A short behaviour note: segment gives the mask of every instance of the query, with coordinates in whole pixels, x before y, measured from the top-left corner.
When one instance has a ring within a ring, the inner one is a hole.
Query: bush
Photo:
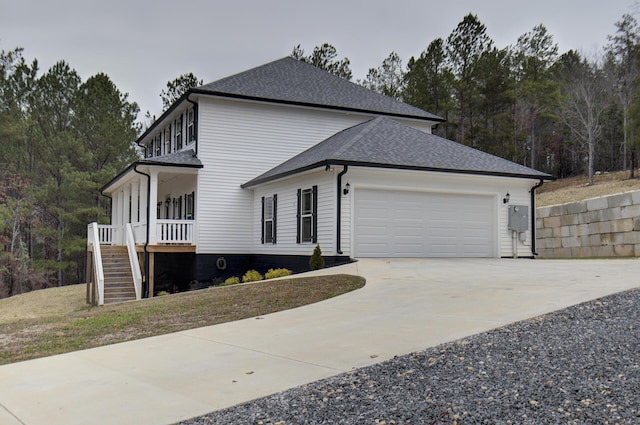
[[[240,283],[240,279],[237,277],[233,276],[226,279],[223,283],[224,286],[239,284]]]
[[[269,279],[288,276],[292,274],[292,271],[285,268],[280,268],[278,269],[269,269],[265,275],[265,279]]]
[[[157,297],[161,296],[165,296],[170,294],[166,291],[161,291],[156,294]]]
[[[263,280],[263,276],[258,272],[255,270],[249,270],[244,274],[242,279],[243,283],[244,283]]]
[[[309,264],[311,269],[314,270],[320,269],[325,267],[325,262],[322,256],[322,252],[318,243],[314,249],[313,253],[310,259]]]

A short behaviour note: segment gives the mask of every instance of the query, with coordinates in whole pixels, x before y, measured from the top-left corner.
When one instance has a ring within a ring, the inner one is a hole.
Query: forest
[[[436,127],[433,133],[551,174],[560,178],[583,174],[591,179],[596,172],[625,170],[632,179],[637,165],[640,102],[638,84],[640,29],[634,16],[624,15],[613,26],[601,52],[588,53],[571,50],[562,53],[543,23],[522,34],[511,46],[497,47],[476,15],[467,14],[446,38],[437,38],[405,63],[392,51],[378,66],[370,68],[365,78],[353,82],[441,116],[447,120]],[[141,154],[134,142],[149,124],[149,113],[139,118],[139,107],[102,72],[84,80],[64,59],[42,73],[36,59],[28,63],[21,48],[0,51],[0,298],[48,287],[84,282],[87,224],[94,221],[108,223],[110,200],[100,194],[98,189]],[[291,56],[353,81],[349,58],[339,58],[336,47],[325,42],[306,55],[301,45],[294,47]],[[168,82],[161,95],[165,109],[186,90],[203,82],[190,73]]]

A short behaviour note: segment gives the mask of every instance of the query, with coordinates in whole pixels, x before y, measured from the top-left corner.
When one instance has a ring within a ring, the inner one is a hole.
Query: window
[[[164,132],[165,150],[165,154],[170,154],[172,150],[171,147],[171,125],[170,125],[165,128]]]
[[[270,197],[262,197],[262,236],[261,243],[276,244],[276,223],[277,201],[277,195],[274,195]]]
[[[161,139],[161,135],[160,133],[154,138],[153,143],[155,151],[155,156],[161,156],[162,154],[161,149],[162,151]]]
[[[182,115],[177,119],[176,119],[174,123],[175,133],[175,149],[178,150],[182,149],[182,120],[183,122]]]
[[[186,195],[186,219],[190,220],[194,218],[194,204],[195,192],[190,193],[192,194]]]
[[[297,226],[297,243],[317,243],[317,237],[316,233],[317,225],[317,186],[313,186],[311,189],[298,189],[298,203]]]
[[[187,117],[187,143],[191,143],[195,141],[195,112],[193,108],[188,110]]]

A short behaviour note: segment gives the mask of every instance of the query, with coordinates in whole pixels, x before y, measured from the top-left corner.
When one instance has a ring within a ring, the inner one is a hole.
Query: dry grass
[[[587,177],[576,177],[558,180],[545,183],[542,187],[537,190],[536,205],[538,207],[546,206],[579,201],[596,197],[629,191],[640,190],[640,178],[629,179],[629,172],[613,172],[594,176],[594,185],[588,185],[588,181]]]
[[[0,300],[0,364],[4,364],[121,342],[183,330],[253,317],[318,302],[365,286],[363,278],[345,275],[335,275],[261,282],[214,288],[101,307],[91,307],[85,304],[85,285],[78,285],[47,289]]]

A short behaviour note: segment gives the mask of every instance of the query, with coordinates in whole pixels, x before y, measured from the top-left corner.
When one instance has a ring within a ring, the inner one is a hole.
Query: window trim
[[[261,244],[277,244],[277,194],[274,194],[269,197],[262,197],[261,200],[262,205],[261,222]],[[267,217],[268,203],[271,202],[271,217]],[[270,223],[271,227],[271,241],[268,237],[267,227]]]
[[[316,245],[317,241],[317,186],[315,185],[307,189],[298,189],[297,196],[298,201],[297,204],[297,222],[296,243],[301,244],[311,243]],[[303,213],[303,196],[308,194],[311,196],[311,213]],[[311,233],[310,238],[304,238],[303,236],[304,228],[303,221],[309,218],[311,219],[310,228]]]

